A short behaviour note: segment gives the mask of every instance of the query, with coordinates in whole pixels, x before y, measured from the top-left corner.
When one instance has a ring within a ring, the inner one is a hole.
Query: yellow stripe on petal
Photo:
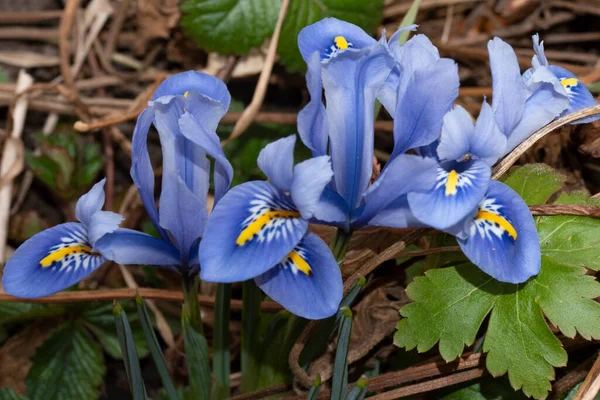
[[[341,50],[345,50],[348,49],[349,45],[349,44],[345,38],[344,36],[336,36],[334,39],[335,44],[337,48]]]
[[[286,256],[294,263],[294,264],[298,270],[299,270],[306,275],[311,275],[312,271],[311,267],[310,266],[303,257],[298,254],[297,252],[293,251]]]
[[[515,240],[517,239],[517,233],[515,229],[510,222],[501,216],[492,212],[480,210],[476,216],[475,219],[485,220],[497,224],[505,231]]]
[[[567,78],[561,80],[561,84],[566,88],[577,86],[577,85],[579,82],[579,80],[575,78]]]
[[[454,170],[453,170],[448,173],[448,175],[445,187],[445,195],[448,196],[455,195],[457,192],[458,181],[459,179],[459,174]]]
[[[187,98],[189,94],[189,91],[185,91],[187,92],[184,92],[183,96],[185,97],[183,98]]]
[[[72,254],[101,255],[93,252],[91,247],[83,245],[75,245],[58,249],[52,252],[40,261],[40,265],[42,268],[46,268],[50,266],[55,262],[57,262],[68,256]]]
[[[273,220],[281,218],[284,219],[291,219],[300,217],[300,213],[295,211],[289,211],[280,210],[276,211],[269,211],[262,214],[248,225],[239,235],[235,243],[239,246],[243,246],[262,230],[263,228]]]

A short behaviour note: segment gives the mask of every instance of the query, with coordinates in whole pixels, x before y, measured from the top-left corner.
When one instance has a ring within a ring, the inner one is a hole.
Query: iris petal
[[[225,109],[229,109],[230,96],[226,86],[221,80],[205,73],[194,71],[189,71],[177,74],[169,77],[162,82],[154,92],[152,99],[154,101],[164,96],[170,96],[183,95],[187,92],[192,91],[197,91],[202,94],[223,104]]]
[[[307,319],[321,319],[326,318],[336,313],[342,298],[343,286],[341,273],[336,261],[327,245],[315,234],[308,232],[304,237],[284,259],[273,268],[255,278],[257,285],[270,297],[292,313]]]
[[[79,223],[65,223],[43,231],[35,235],[20,246],[7,262],[4,269],[3,284],[5,292],[18,297],[31,298],[43,297],[63,290],[77,283],[90,274],[105,262],[105,258],[94,252],[90,243],[84,226]]]
[[[470,143],[469,138],[474,135],[474,124],[471,116],[462,106],[457,105],[454,109],[448,112],[443,119],[442,132],[437,149],[437,155],[441,161],[452,161],[457,160],[470,152]]]
[[[561,116],[581,110],[585,108],[597,105],[598,103],[594,97],[583,83],[573,74],[564,68],[556,66],[550,66],[549,68],[559,79],[562,85],[565,89],[569,98],[569,106],[561,115]],[[572,124],[579,124],[592,122],[600,119],[600,115],[597,114],[572,122]]]
[[[467,169],[460,173],[454,170],[449,172],[442,168],[438,168],[438,175],[436,184],[432,190],[426,193],[408,193],[408,201],[412,211],[417,218],[428,225],[438,229],[445,229],[456,224],[472,211],[482,199],[485,193],[491,178],[491,168],[484,161],[476,160]]]
[[[523,282],[539,272],[541,261],[540,244],[534,220],[525,202],[511,189],[502,183],[493,180],[490,185],[484,200],[479,206],[479,211],[470,226],[467,239],[457,240],[464,253],[472,262],[489,275],[502,282],[519,283]]]
[[[283,191],[289,191],[293,180],[294,148],[296,140],[296,135],[292,135],[278,140],[269,144],[263,148],[259,154],[257,162],[259,167],[269,179],[274,186]]]
[[[205,234],[200,244],[199,255],[202,279],[213,282],[230,282],[241,281],[256,277],[271,268],[285,257],[296,245],[307,230],[308,224],[293,205],[290,196],[286,195],[267,182],[249,182],[237,186],[230,190],[215,207],[207,224]]]
[[[306,76],[307,87],[309,91],[310,99],[309,103],[298,113],[297,122],[297,129],[302,141],[312,152],[313,156],[319,156],[327,154],[328,135],[325,108],[322,99],[322,93],[323,89],[322,85],[321,66],[321,62],[319,54],[315,52],[307,61],[308,69]]]
[[[291,196],[296,207],[305,219],[310,219],[315,213],[318,207],[320,198],[325,188],[330,181],[333,175],[329,156],[320,156],[305,161],[295,166],[294,169],[293,181],[291,187]]]
[[[106,177],[93,186],[87,193],[81,196],[77,202],[75,211],[77,220],[78,220],[86,226],[90,226],[91,219],[93,214],[102,209],[105,201],[105,197],[104,186],[106,181]]]

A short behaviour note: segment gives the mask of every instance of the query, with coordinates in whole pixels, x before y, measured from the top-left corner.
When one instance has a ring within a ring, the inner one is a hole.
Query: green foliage
[[[15,392],[12,388],[4,388],[0,389],[0,400],[27,400],[27,397],[18,395]]]
[[[584,266],[594,270],[600,270],[600,220],[592,218],[575,216],[548,216],[538,218],[538,230],[542,253],[567,264]],[[577,204],[593,206],[600,206],[600,200],[589,198],[584,193],[573,193],[571,194],[562,194],[554,204]]]
[[[280,56],[280,62],[292,71],[304,71],[306,66],[299,52],[297,41],[301,29],[326,17],[334,17],[358,25],[371,34],[381,21],[383,5],[383,0],[372,0],[368,1],[358,0],[295,0],[290,2],[286,18],[283,24],[278,46],[278,52]]]
[[[136,349],[130,325],[126,314],[121,306],[115,301],[113,305],[113,311],[116,328],[120,346],[132,396],[134,400],[143,400],[147,398],[145,386],[141,371],[139,359]]]
[[[190,385],[193,398],[208,400],[210,397],[211,388],[208,344],[203,334],[199,332],[183,318],[183,330],[185,345],[188,367]]]
[[[280,0],[188,0],[181,4],[183,15],[181,22],[185,31],[199,46],[208,51],[214,51],[224,54],[245,54],[251,49],[260,45],[267,36],[271,35],[275,27],[279,12]]]
[[[497,282],[469,263],[455,267],[431,270],[408,286],[407,293],[414,302],[402,307],[401,314],[404,318],[399,322],[394,342],[399,346],[409,349],[416,348],[421,352],[427,351],[439,342],[440,352],[443,358],[449,362],[462,353],[464,346],[472,344],[485,317],[492,311],[484,343],[484,351],[488,353],[487,368],[495,377],[507,372],[512,386],[516,389],[522,388],[526,395],[543,399],[551,387],[549,381],[555,377],[553,367],[564,366],[567,360],[567,354],[549,328],[542,313],[567,336],[572,337],[577,332],[586,338],[597,338],[600,334],[600,305],[591,299],[600,296],[600,284],[590,276],[586,276],[583,268],[562,264],[548,257],[543,257],[542,268],[539,275],[524,284],[516,285]]]
[[[507,177],[502,181],[518,193],[519,193],[528,205],[536,205],[543,204],[555,193],[560,189],[565,179],[563,175],[557,173],[545,164],[529,164],[523,167],[516,167],[511,169]]]
[[[71,131],[57,133],[49,136],[37,135],[42,154],[25,153],[25,159],[28,167],[34,172],[35,176],[43,182],[61,198],[68,199],[77,197],[87,190],[103,167],[103,158],[100,147],[97,143],[91,142]]]
[[[45,400],[62,399],[97,399],[100,394],[99,389],[105,370],[103,355],[100,346],[94,341],[80,324],[73,322],[67,322],[57,329],[37,350],[32,360],[33,364],[26,378],[27,392],[27,397],[32,400],[41,399]]]
[[[471,382],[464,385],[459,389],[456,389],[452,392],[442,397],[441,400],[524,400],[527,398],[522,393],[518,392],[511,388],[507,380],[502,378],[496,379],[489,377],[485,377],[473,383]]]

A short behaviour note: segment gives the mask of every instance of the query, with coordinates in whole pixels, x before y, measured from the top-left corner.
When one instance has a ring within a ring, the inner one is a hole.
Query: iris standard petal
[[[153,102],[162,96],[172,96],[183,95],[187,92],[196,91],[206,96],[223,104],[226,111],[229,107],[231,97],[226,86],[221,80],[205,73],[194,71],[189,71],[173,75],[164,80],[157,88],[152,97]]]
[[[319,156],[321,157],[312,158],[299,164],[294,167],[293,180],[291,187],[291,196],[294,204],[304,219],[308,219],[312,218],[318,207],[320,198],[325,188],[331,180],[333,175],[329,156]]]
[[[471,164],[468,168],[460,172],[453,169],[449,172],[441,167],[438,170],[437,181],[433,189],[426,193],[408,193],[408,200],[410,207],[416,218],[436,229],[445,229],[457,223],[476,207],[485,194],[491,178],[491,169],[489,165],[479,160],[466,162]]]
[[[540,244],[534,220],[526,204],[512,189],[500,182],[492,181],[484,200],[479,204],[479,209],[469,229],[467,238],[458,242],[466,256],[483,271],[499,281],[513,283],[522,283],[539,272],[541,261]]]
[[[104,178],[93,186],[88,192],[81,196],[77,202],[75,212],[77,220],[78,220],[86,226],[89,226],[93,214],[102,209],[105,201],[105,194],[104,189],[106,178]]]
[[[98,211],[93,214],[87,227],[86,225],[89,242],[94,246],[97,240],[98,240],[105,235],[113,232],[118,229],[119,224],[125,219],[119,214],[108,211]]]
[[[173,246],[158,238],[133,230],[121,228],[113,232],[102,237],[94,246],[94,250],[102,254],[106,259],[114,261],[120,264],[129,265],[145,265],[168,266],[180,265],[181,260],[179,251]]]
[[[226,86],[220,79],[211,76],[211,78],[219,82],[219,90],[225,93],[219,97],[225,98],[226,103],[216,100],[208,95],[194,90],[190,91],[184,96],[185,110],[191,114],[204,126],[207,131],[216,131],[219,122],[228,110],[230,96]]]
[[[407,26],[400,28],[393,33],[388,42],[388,46],[394,57],[399,64],[402,60],[404,53],[405,45],[399,43],[399,39],[401,34],[408,31],[416,31],[418,27],[415,23]],[[407,43],[412,41],[416,37],[412,37]],[[438,56],[439,59],[439,53]]]
[[[526,102],[522,118],[518,125],[515,127],[508,137],[505,154],[509,152],[536,131],[550,122],[559,115],[568,107],[569,98],[555,91],[551,83],[543,83],[540,87]]]
[[[392,158],[402,154],[409,149],[423,146],[431,143],[439,137],[444,116],[452,107],[454,101],[458,95],[459,82],[457,64],[452,60],[443,58],[438,60],[426,68],[415,71],[403,95],[399,97],[394,116],[394,148]]]
[[[548,62],[544,50],[543,42],[544,41],[540,42],[538,33],[537,33],[532,36],[533,46],[535,54],[532,60],[532,64],[534,68],[541,66],[548,66]]]
[[[557,77],[564,88],[569,98],[569,106],[560,116],[569,114],[583,109],[589,107],[597,105],[598,103],[586,86],[573,74],[569,71],[561,67],[555,66],[550,66],[549,69]],[[597,114],[572,122],[572,124],[579,124],[592,122],[600,119],[600,115]]]
[[[191,114],[186,112],[179,120],[179,125],[182,133],[185,137],[199,146],[209,155],[215,160],[214,173],[214,188],[215,204],[219,201],[228,189],[230,187],[233,176],[233,169],[230,163],[227,159],[220,144],[219,138],[215,132],[206,130]]]
[[[134,130],[132,140],[132,165],[130,170],[130,174],[139,192],[142,201],[150,219],[159,231],[162,238],[167,239],[167,235],[160,226],[158,219],[158,209],[157,211],[154,195],[154,175],[147,147],[147,140],[148,132],[153,120],[153,110],[150,108],[145,108],[138,118]]]
[[[436,182],[438,164],[436,160],[415,155],[403,154],[389,161],[380,175],[374,183],[368,189],[364,197],[365,206],[361,214],[352,225],[359,226],[368,224],[380,211],[385,209],[398,198],[410,192],[424,192],[433,188]]]
[[[385,208],[380,209],[370,220],[365,221],[364,225],[375,226],[380,226],[396,228],[407,228],[426,227],[427,225],[417,219],[409,208],[407,195],[403,195],[386,205]]]
[[[84,225],[79,223],[65,223],[43,231],[33,236],[20,246],[6,263],[2,282],[5,292],[18,297],[31,298],[43,297],[63,290],[77,283],[90,274],[105,262],[105,258],[93,251],[92,246],[88,239]]]
[[[274,186],[283,191],[289,191],[293,180],[294,156],[294,148],[296,140],[296,135],[291,135],[268,144],[260,151],[257,162],[258,166],[265,174]]]
[[[437,149],[437,155],[441,161],[452,161],[460,159],[470,152],[471,148],[470,143],[470,137],[474,136],[474,126],[472,117],[462,106],[457,105],[454,109],[445,114],[443,118],[442,132]]]
[[[179,175],[173,174],[166,175],[163,171],[164,178],[160,199],[159,215],[161,227],[170,232],[171,236],[174,240],[176,245],[182,254],[187,254],[190,248],[195,241],[202,237],[208,216],[206,202],[206,198],[200,198],[188,188],[186,184]]]
[[[492,88],[493,92],[492,101],[492,107],[498,126],[503,133],[508,136],[514,129],[522,118],[527,94],[524,82],[521,76],[519,65],[515,52],[510,45],[498,38],[488,41],[488,48],[492,78]]]
[[[470,137],[470,153],[477,158],[482,160],[491,166],[501,157],[504,155],[507,143],[507,138],[500,130],[497,124],[492,110],[488,103],[484,99],[481,110],[474,127],[474,135]]]
[[[315,234],[308,232],[293,250],[289,252],[281,262],[265,273],[255,278],[257,285],[271,298],[292,313],[301,317],[309,319],[321,319],[329,317],[337,312],[342,298],[343,290],[343,284],[340,270],[328,246]]]
[[[336,226],[346,230],[349,228],[351,210],[350,212],[344,199],[335,191],[325,187],[319,199],[319,203],[314,212],[313,219],[324,224]]]
[[[396,61],[401,67],[401,73],[398,91],[400,97],[407,92],[408,86],[416,71],[423,70],[436,63],[440,58],[439,51],[424,34],[418,34],[408,40],[404,46],[400,46],[397,40],[390,39],[390,49]]]
[[[370,47],[355,51],[348,51],[330,60],[323,68],[323,82],[327,105],[327,117],[330,146],[336,188],[352,210],[359,205],[362,194],[369,184],[372,172],[374,125],[374,106],[375,96],[395,64],[386,46],[380,42]]]
[[[281,261],[298,243],[307,230],[308,222],[302,218],[292,203],[291,198],[278,190],[268,182],[258,182],[254,181],[239,185],[231,189],[215,207],[206,226],[206,233],[200,243],[199,254],[201,269],[201,279],[212,282],[230,282],[243,281],[257,276],[265,272]]]
[[[310,95],[310,102],[298,113],[297,122],[297,127],[300,137],[303,142],[312,152],[313,156],[319,156],[327,154],[328,135],[325,108],[322,100],[323,94],[321,70],[321,62],[319,54],[315,52],[310,57],[307,62],[308,68],[306,76],[307,87]]]
[[[300,53],[307,64],[313,53],[318,52],[320,56],[321,60],[328,60],[351,48],[359,49],[373,45],[377,41],[359,27],[353,24],[333,18],[326,18],[311,25],[307,26],[301,30],[298,36],[298,44]]]

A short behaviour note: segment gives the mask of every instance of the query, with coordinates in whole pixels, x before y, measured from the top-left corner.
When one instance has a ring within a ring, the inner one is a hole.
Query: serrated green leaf
[[[280,62],[286,66],[290,71],[306,71],[306,66],[299,52],[297,41],[298,35],[302,28],[327,17],[334,17],[355,24],[372,33],[381,21],[383,6],[383,0],[295,0],[290,2],[286,18],[283,24],[278,46],[278,52],[280,56]]]
[[[100,387],[105,370],[104,358],[100,347],[89,335],[82,326],[74,322],[68,322],[57,329],[37,350],[35,355],[32,359],[32,366],[26,378],[27,395],[31,400],[76,399],[97,399],[100,395]]]
[[[520,392],[516,392],[509,384],[508,379],[502,378],[485,377],[473,383],[470,382],[461,386],[463,387],[448,394],[441,398],[441,400],[525,400],[527,397]]]
[[[597,338],[600,334],[600,305],[591,299],[600,296],[600,284],[591,277],[585,275],[585,269],[561,263],[549,257],[543,257],[540,274],[524,284],[514,285],[495,281],[471,264],[431,270],[408,286],[407,293],[414,302],[402,308],[401,313],[404,318],[399,322],[395,340],[396,345],[410,349],[416,347],[420,351],[426,351],[439,342],[441,356],[449,362],[461,354],[464,346],[472,344],[484,318],[491,312],[483,349],[487,354],[487,367],[494,377],[508,372],[509,380],[514,389],[522,389],[526,395],[544,399],[551,387],[550,382],[554,377],[554,367],[565,366],[567,359],[567,354],[546,323],[544,315],[567,336],[574,336],[576,332],[587,338]]]
[[[518,193],[528,205],[537,205],[546,203],[550,197],[560,189],[565,180],[565,176],[558,173],[548,166],[544,164],[528,164],[525,166],[512,168],[507,177],[502,181]]]
[[[0,390],[0,400],[28,400],[26,396],[21,396],[15,393],[14,389],[10,388],[3,388],[1,389]]]
[[[542,254],[556,259],[567,264],[583,266],[595,270],[600,270],[600,220],[588,217],[570,216],[546,216],[539,218],[537,226]],[[567,194],[563,193],[554,204],[577,204],[595,206],[600,206],[600,200],[589,198],[584,193],[576,193]]]
[[[199,46],[208,51],[214,51],[223,54],[245,54],[252,48],[260,46],[266,37],[271,35],[275,27],[279,12],[280,0],[187,0],[180,6],[183,13],[181,23],[185,31]]]

